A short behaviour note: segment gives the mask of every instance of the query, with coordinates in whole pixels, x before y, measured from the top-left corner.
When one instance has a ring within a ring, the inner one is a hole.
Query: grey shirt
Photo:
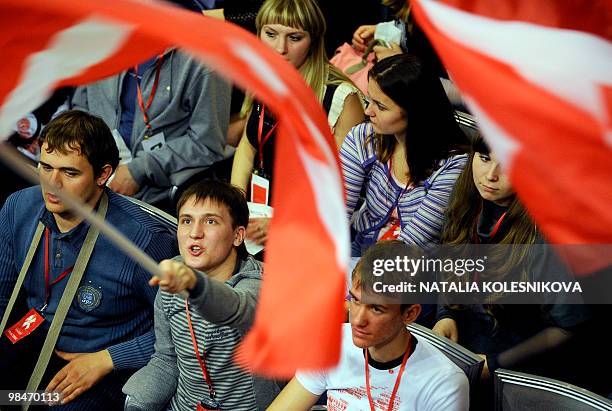
[[[197,272],[198,284],[189,300],[189,309],[200,355],[205,358],[207,370],[216,393],[216,399],[221,405],[221,409],[238,411],[265,410],[280,390],[275,382],[253,376],[241,370],[233,361],[234,351],[254,322],[257,299],[261,283],[262,265],[250,255],[247,259],[240,261],[235,274],[224,283],[209,279],[205,273]],[[195,354],[186,316],[185,300],[180,296],[159,291],[155,303],[155,352],[147,366],[135,373],[123,387],[123,392],[129,395],[129,410],[162,410],[169,406],[172,410],[195,410],[197,402],[204,398],[210,398],[208,387]]]
[[[151,132],[146,128],[142,111],[136,101],[132,134],[129,139],[133,159],[128,165],[128,169],[141,188],[136,197],[146,202],[153,203],[167,198],[173,186],[180,185],[190,177],[224,158],[230,107],[231,86],[214,72],[183,52],[176,50],[169,50],[164,54],[155,95],[147,112],[152,128]],[[126,72],[77,88],[72,101],[74,108],[84,110],[101,117],[111,129],[118,129],[121,116],[121,91]],[[144,71],[140,84],[145,105],[150,96],[155,82],[156,63]],[[162,132],[166,143],[161,147],[151,151],[144,150],[142,142],[149,134],[154,135]]]

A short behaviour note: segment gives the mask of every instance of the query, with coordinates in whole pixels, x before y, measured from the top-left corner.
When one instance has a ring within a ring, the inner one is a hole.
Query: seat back
[[[142,211],[147,213],[154,219],[165,226],[173,232],[176,233],[178,222],[176,218],[165,212],[149,204],[134,198],[125,196],[123,197],[127,199],[140,207]]]
[[[495,406],[495,411],[518,411],[534,409],[540,411],[612,411],[612,401],[589,391],[567,383],[544,377],[502,369],[497,369],[494,374]]]
[[[480,384],[480,379],[484,363],[484,359],[458,344],[447,338],[439,336],[429,329],[417,324],[413,323],[408,326],[409,331],[418,339],[423,339],[441,351],[445,355],[465,373],[468,379],[470,386],[470,405],[476,402],[471,400],[477,395]]]
[[[475,120],[472,115],[459,110],[455,110],[454,115],[455,115],[455,119],[462,130],[468,137],[471,141],[478,132],[478,126]]]

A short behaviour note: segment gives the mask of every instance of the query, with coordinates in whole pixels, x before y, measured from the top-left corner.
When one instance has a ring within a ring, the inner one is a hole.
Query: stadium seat
[[[520,411],[527,410],[550,411],[612,411],[612,401],[589,391],[567,383],[544,377],[502,369],[497,369],[494,374],[495,411]]]

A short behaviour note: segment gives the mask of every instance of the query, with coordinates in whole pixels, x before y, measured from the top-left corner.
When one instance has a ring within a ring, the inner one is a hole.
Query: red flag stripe
[[[612,200],[612,191],[609,180],[612,170],[610,135],[610,92],[611,79],[610,59],[595,55],[611,47],[609,43],[588,34],[488,19],[481,16],[469,15],[446,5],[425,0],[418,0],[414,9],[418,20],[468,101],[487,139],[508,169],[514,186],[538,225],[551,241],[559,243],[612,243],[612,234],[608,228],[612,222],[612,214],[608,206]],[[557,53],[553,47],[566,47],[565,52],[573,58],[577,52],[587,64],[601,63],[603,67],[587,67],[568,60],[563,64],[548,55]],[[538,47],[542,30],[547,31],[548,47]],[[555,32],[564,40],[576,35],[580,42],[554,41]],[[551,73],[559,83],[566,82],[572,84],[557,84],[546,79],[544,73]],[[610,263],[609,258],[600,260],[600,267]],[[512,43],[499,44],[506,39],[511,36]],[[536,45],[526,43],[530,39]],[[510,24],[513,31],[507,31]]]
[[[327,267],[338,265],[346,273],[346,263],[349,253],[348,247],[349,243],[348,230],[337,222],[347,221],[345,212],[329,206],[329,200],[343,197],[343,187],[338,176],[329,165],[335,158],[332,149],[323,150],[328,164],[311,157],[298,139],[284,139],[277,141],[275,167],[278,167],[279,159],[286,159],[291,168],[275,178],[276,184],[290,185],[293,195],[308,190],[315,199],[315,204],[305,204],[300,196],[292,195],[283,208],[275,209],[275,219],[279,223],[271,228],[268,243],[269,247],[274,246],[278,252],[266,259],[266,270],[273,269],[286,274],[267,279],[269,287],[261,291],[259,307],[255,328],[246,338],[240,357],[251,359],[249,368],[254,368],[290,379],[296,371],[294,365],[302,361],[301,357],[318,358],[318,362],[312,361],[302,369],[323,369],[339,360],[339,351],[334,349],[317,353],[317,347],[308,343],[302,346],[301,350],[290,350],[266,349],[273,346],[269,343],[284,334],[307,336],[307,342],[319,339],[332,341],[332,347],[339,346],[340,336],[323,325],[327,322],[340,325],[344,320],[343,298],[346,292],[346,277],[331,276]],[[298,229],[291,217],[297,210],[304,221],[321,220],[323,227],[312,227],[308,232]],[[285,321],[270,323],[274,312],[283,311],[296,296],[289,293],[292,289],[299,292],[300,305],[291,305],[291,311],[285,311]],[[304,121],[315,141],[322,141],[324,137],[305,116]],[[321,249],[336,250],[335,255],[319,253]],[[282,290],[289,294],[273,293],[269,290]],[[324,312],[320,311],[321,304],[328,303]],[[280,122],[282,132],[288,124]],[[305,318],[305,322],[297,321],[297,318]],[[306,260],[310,261],[308,265],[301,264]],[[295,132],[291,127],[286,133]]]
[[[526,175],[524,184],[516,181],[515,186],[534,216],[554,241],[569,243],[610,242],[612,235],[600,222],[592,221],[592,229],[586,230],[584,226],[571,228],[571,224],[558,224],[559,221],[572,221],[575,209],[590,209],[612,222],[612,216],[603,209],[612,199],[612,190],[601,192],[606,201],[594,201],[586,195],[564,197],[568,207],[551,208],[545,198],[553,198],[564,191],[566,182],[554,177],[565,174],[570,181],[579,182],[585,190],[607,187],[607,183],[601,180],[602,176],[612,175],[612,164],[609,160],[609,149],[605,147],[601,123],[570,101],[556,96],[541,88],[539,83],[529,82],[513,67],[463,44],[456,40],[462,35],[450,35],[440,28],[440,23],[448,24],[448,18],[441,22],[432,19],[432,39],[440,48],[442,56],[460,87],[480,105],[480,118],[488,117],[489,121],[482,124],[485,138],[489,140],[494,148],[499,148],[500,130],[504,130],[519,146],[528,146],[530,150],[519,150],[516,156],[529,157],[522,166],[505,162],[505,166],[510,169],[513,178],[519,179],[523,176],[515,175],[522,170],[538,169],[547,164],[558,164],[553,170],[542,170],[537,174],[546,184],[533,185],[533,174]],[[463,13],[450,9],[456,18],[453,29],[462,24],[478,24],[473,20],[461,20]],[[580,164],[588,157],[593,172],[583,173]],[[423,1],[428,18],[432,16],[430,7],[433,2]],[[497,130],[487,129],[488,123],[495,123]],[[501,150],[501,160],[512,160]],[[568,158],[567,153],[569,146],[576,154]],[[551,162],[542,161],[542,155],[550,156]],[[557,145],[551,143],[550,136],[555,136]],[[488,25],[488,32],[496,30]],[[576,73],[570,73],[572,78],[576,77]],[[490,87],[495,84],[495,93]],[[542,121],[533,121],[534,116]]]
[[[34,108],[42,104],[52,94],[52,87],[66,77],[71,77],[80,73],[85,68],[105,60],[115,52],[129,34],[130,29],[119,24],[92,19],[79,22],[72,26],[57,32],[52,36],[46,49],[30,54],[24,62],[19,83],[5,100],[2,106],[2,118],[12,120],[23,115],[24,102]],[[5,122],[0,127],[0,132],[5,135],[12,125]],[[83,50],[76,57],[72,51],[76,48]],[[97,47],[88,47],[94,40]]]
[[[612,106],[606,108],[603,102],[602,84],[612,86],[612,43],[599,37],[576,31],[545,27],[524,22],[495,20],[458,10],[440,3],[428,0],[421,2],[432,22],[442,34],[467,48],[473,49],[487,56],[510,66],[527,81],[531,82],[564,99],[578,108],[587,110],[601,122],[612,125]],[[573,51],[570,56],[568,50]]]
[[[328,271],[330,266],[337,265],[337,254],[321,253],[322,249],[333,251],[335,245],[333,239],[328,236],[326,227],[314,226],[305,231],[292,215],[298,212],[301,220],[305,222],[320,218],[318,207],[327,207],[328,201],[321,205],[304,202],[301,194],[308,192],[308,198],[315,195],[316,186],[310,184],[306,175],[307,166],[300,161],[298,139],[287,139],[277,142],[277,158],[284,158],[292,165],[284,169],[284,174],[275,174],[275,183],[291,186],[291,195],[286,200],[285,207],[276,207],[274,219],[279,222],[270,229],[268,244],[271,250],[273,245],[278,252],[267,257],[264,277],[269,287],[261,290],[257,317],[254,329],[247,337],[244,344],[244,352],[251,361],[251,366],[285,378],[293,376],[296,364],[302,363],[304,358],[314,358],[308,365],[304,364],[301,368],[312,369],[327,368],[338,361],[339,351],[333,349],[340,345],[340,333],[326,327],[326,323],[336,324],[338,332],[344,316],[342,303],[345,292],[345,279],[334,275]],[[269,343],[284,334],[301,335],[305,339],[298,350],[275,347]],[[330,341],[330,350],[318,351],[313,342],[319,340]],[[340,220],[336,221],[336,230],[340,232],[346,229],[340,223],[347,218],[343,214]],[[276,269],[285,274],[272,277],[268,277],[268,270]],[[284,316],[282,321],[274,321],[280,315]],[[326,181],[316,181],[322,187]],[[276,293],[272,291],[281,289],[284,293]]]
[[[0,84],[0,109],[4,110],[4,98],[12,92],[19,83],[24,64],[30,55],[43,49],[47,46],[49,39],[49,34],[70,26],[74,22],[69,19],[57,19],[38,26],[38,20],[29,16],[19,9],[10,9],[0,12],[0,24],[3,34],[0,38],[0,46],[2,51],[3,69],[3,78]],[[0,115],[0,136],[6,135],[11,128],[3,120],[4,116]],[[24,27],[32,27],[29,38],[25,39],[23,35]],[[14,21],[20,21],[19,25],[9,23]],[[32,109],[36,108],[35,104]]]
[[[522,0],[510,0],[493,2],[489,0],[442,0],[440,1],[461,10],[477,15],[502,20],[514,20],[531,23],[543,26],[581,31],[597,35],[612,41],[612,8],[609,0],[566,0],[544,1]]]
[[[252,338],[248,336],[245,345],[250,364],[260,373],[286,376],[297,368],[318,368],[331,366],[338,360],[346,262],[348,258],[348,231],[343,200],[339,163],[334,153],[335,145],[324,114],[312,91],[293,67],[251,34],[231,24],[155,3],[118,0],[111,4],[90,0],[74,2],[66,0],[8,0],[0,4],[0,16],[5,16],[7,12],[18,9],[32,21],[73,21],[78,23],[93,17],[99,20],[118,22],[133,28],[131,35],[107,58],[97,63],[93,61],[79,72],[65,72],[65,79],[46,77],[38,86],[42,91],[66,84],[81,84],[103,78],[158,53],[170,44],[175,44],[201,58],[221,74],[252,92],[275,112],[280,124],[276,164],[279,177],[276,181],[273,201],[275,216],[269,231],[266,272]],[[0,125],[12,124],[16,110],[7,115],[5,108],[6,97],[16,84],[0,80],[1,100]],[[21,54],[27,57],[32,49],[23,30],[13,30]],[[303,324],[316,324],[317,329],[307,341]],[[35,108],[36,103],[21,100],[22,114]],[[59,28],[51,28],[40,37],[51,38]],[[2,20],[1,31],[13,26],[16,22]],[[84,45],[80,44],[73,51],[74,55],[82,54]],[[4,64],[0,69],[3,75],[11,64]],[[34,51],[50,46],[42,42]],[[66,62],[56,61],[50,64],[59,67]],[[319,284],[329,284],[323,292]]]
[[[303,146],[298,146],[298,153],[305,167],[305,174],[310,181],[310,185],[314,188],[318,214],[330,237],[334,242],[334,249],[336,250],[337,264],[345,271],[350,253],[350,236],[348,230],[338,230],[338,222],[346,218],[345,208],[329,207],[329,199],[344,198],[345,194],[343,182],[338,174],[334,172],[333,164],[338,162],[338,154],[335,149],[328,146],[322,150],[328,162],[324,163],[310,155]],[[309,118],[303,117],[306,125],[313,139],[318,142],[319,146],[324,147],[324,137]]]

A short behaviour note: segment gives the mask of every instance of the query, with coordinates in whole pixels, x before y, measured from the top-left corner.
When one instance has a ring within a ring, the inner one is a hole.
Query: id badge
[[[380,237],[379,241],[386,240],[397,240],[397,239],[401,233],[401,228],[399,223],[395,223],[386,231],[382,237]]]
[[[199,402],[198,402],[196,411],[220,411],[220,404],[217,402],[213,400],[209,399],[204,399]]]
[[[45,321],[44,317],[36,311],[33,307],[30,311],[14,325],[4,331],[4,335],[14,344],[21,340],[29,335],[36,329]]]
[[[164,134],[165,133],[161,132],[148,137],[146,135],[142,142],[142,146],[145,152],[150,152],[159,149],[165,145],[165,139]]]
[[[38,122],[35,116],[31,113],[28,114],[16,123],[17,128],[17,132],[19,136],[25,139],[29,139],[33,137],[38,127]]]
[[[260,175],[253,173],[251,179],[250,189],[251,195],[251,202],[256,203],[268,205],[269,203],[269,189],[270,183],[268,179]]]

